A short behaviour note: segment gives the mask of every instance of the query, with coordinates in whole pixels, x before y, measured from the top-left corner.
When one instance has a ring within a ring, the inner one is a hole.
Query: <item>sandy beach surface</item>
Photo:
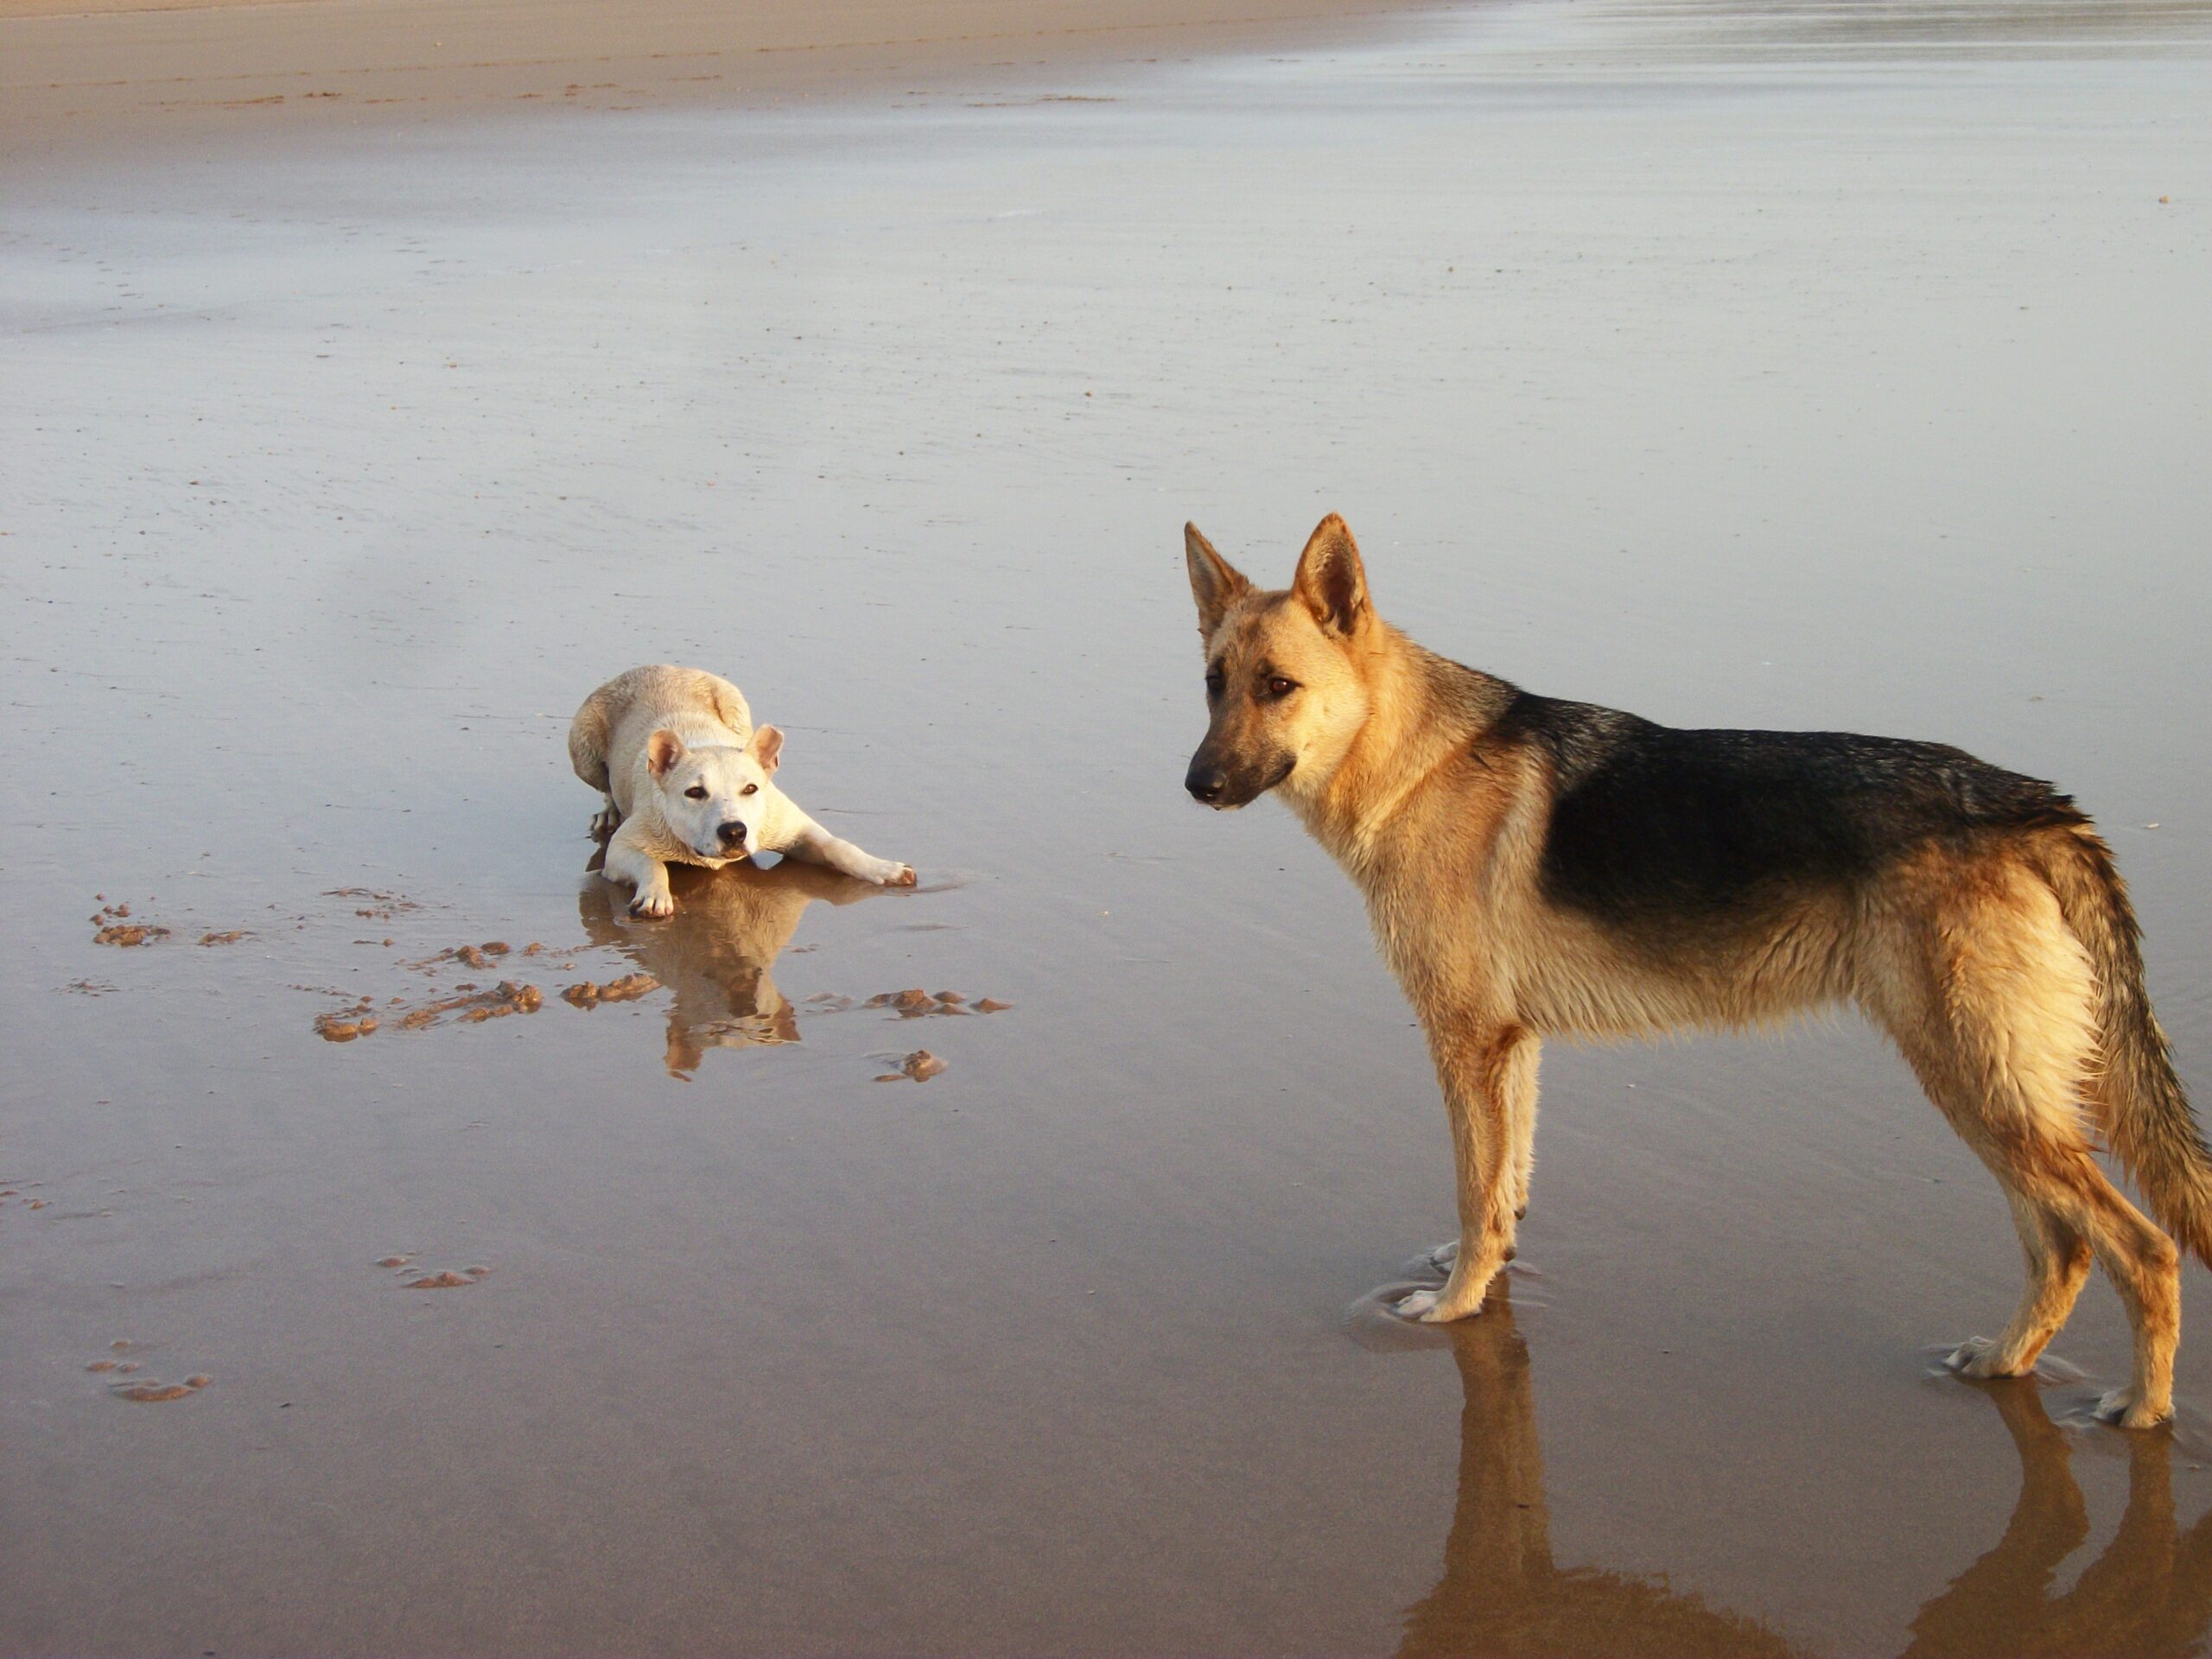
[[[1378,1304],[1454,1226],[1446,1128],[1423,1048],[1343,879],[1277,806],[1204,814],[1179,790],[1204,715],[1179,526],[1276,578],[1323,511],[1351,518],[1381,608],[1428,645],[1546,690],[1688,724],[1853,728],[1942,739],[2068,786],[2106,826],[2146,920],[2152,987],[2196,1094],[2212,1103],[2212,776],[2203,766],[2212,429],[2212,16],[2203,5],[1810,6],[1602,0],[1306,20],[1199,49],[1020,55],[950,45],[925,67],[689,95],[639,79],[639,51],[711,49],[673,10],[607,48],[624,68],[401,67],[362,24],[359,86],[436,86],[395,119],[207,105],[228,30],[270,27],[242,92],[295,72],[322,20],[390,10],[330,4],[0,22],[10,156],[0,174],[0,1650],[11,1654],[2180,1653],[2212,1615],[2212,1296],[2190,1268],[2176,1431],[2129,1437],[2086,1421],[2126,1360],[2118,1303],[2098,1280],[2038,1384],[1967,1385],[1930,1351],[2004,1320],[2020,1268],[1999,1195],[1878,1039],[1850,1019],[1776,1037],[1548,1053],[1535,1198],[1507,1297],[1450,1333],[1399,1326]],[[565,724],[600,679],[654,658],[713,666],[790,734],[781,781],[839,833],[920,868],[919,891],[879,893],[786,868],[684,882],[674,921],[634,924],[596,876]],[[132,55],[178,29],[179,111]],[[931,1082],[877,1082],[924,1047],[949,1063]],[[592,109],[519,94],[595,79]]]
[[[750,0],[275,0],[275,3],[146,0],[0,0],[0,158],[36,158],[289,133],[302,123],[368,130],[538,112],[543,106],[625,112],[677,104],[790,105],[869,87],[910,91],[990,88],[1047,67],[1063,76],[1237,50],[1280,49],[1371,35],[1431,0],[828,0],[801,5]]]

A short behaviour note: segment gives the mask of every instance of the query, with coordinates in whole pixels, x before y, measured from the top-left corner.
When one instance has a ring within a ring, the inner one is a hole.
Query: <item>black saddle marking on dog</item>
[[[1518,693],[1485,741],[1526,741],[1544,753],[1554,776],[1554,800],[1541,871],[1546,896],[1566,906],[1618,919],[1713,919],[1758,906],[1764,896],[1814,882],[1853,886],[1929,842],[1966,841],[1980,832],[2085,823],[2072,800],[2045,782],[2011,772],[1947,745],[1842,733],[1672,728],[1614,709]]]

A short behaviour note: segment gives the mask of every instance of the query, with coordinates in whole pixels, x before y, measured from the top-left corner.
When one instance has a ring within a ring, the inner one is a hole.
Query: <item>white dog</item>
[[[746,700],[735,686],[706,671],[656,664],[631,670],[593,691],[576,713],[568,742],[578,777],[607,797],[594,830],[611,835],[604,859],[605,874],[635,888],[631,914],[664,918],[675,911],[665,866],[671,861],[717,868],[766,850],[826,866],[880,886],[913,886],[916,877],[910,866],[876,857],[826,831],[779,791],[772,780],[785,739],[773,725],[753,728]]]

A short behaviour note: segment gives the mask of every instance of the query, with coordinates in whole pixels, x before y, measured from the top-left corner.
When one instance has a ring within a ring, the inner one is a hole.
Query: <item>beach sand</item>
[[[98,149],[197,142],[210,135],[271,138],[306,121],[359,129],[532,111],[531,105],[619,111],[677,103],[791,104],[855,87],[985,87],[1042,67],[1071,74],[1108,65],[1347,39],[1419,7],[1422,0],[824,0],[802,7],[757,0],[664,0],[608,5],[604,0],[278,0],[277,3],[143,4],[129,0],[0,0],[0,156],[51,157]]]
[[[2190,1268],[2175,1433],[2128,1438],[2084,1420],[2127,1358],[2116,1300],[2092,1287],[2043,1387],[1939,1376],[1934,1351],[2007,1317],[2020,1268],[2003,1202],[1881,1042],[1850,1018],[1781,1035],[1548,1053],[1534,1202],[1507,1296],[1452,1334],[1395,1325],[1376,1305],[1454,1225],[1446,1133],[1427,1058],[1348,885],[1278,806],[1205,814],[1179,787],[1205,718],[1180,525],[1277,581],[1324,511],[1349,516],[1380,608],[1427,645],[1529,685],[1683,724],[1866,729],[1948,741],[2073,790],[2112,838],[2146,925],[2152,989],[2199,1098],[2212,1096],[2212,781],[2202,763],[2212,410],[2212,22],[2202,8],[1786,8],[1598,2],[1403,15],[1168,62],[947,60],[943,76],[491,119],[499,73],[455,73],[452,99],[360,129],[283,106],[167,120],[137,87],[0,168],[0,1649],[11,1654],[2104,1653],[2185,1649],[2212,1609],[2212,1299]],[[565,726],[601,679],[657,658],[714,667],[790,734],[779,782],[840,834],[919,868],[921,890],[878,894],[771,871],[683,884],[673,922],[634,925],[595,875]],[[128,29],[226,28],[297,9],[129,17]]]

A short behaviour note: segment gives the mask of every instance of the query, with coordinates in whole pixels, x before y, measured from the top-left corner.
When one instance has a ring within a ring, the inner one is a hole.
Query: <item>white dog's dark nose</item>
[[[736,846],[744,842],[747,833],[746,825],[741,821],[733,820],[721,823],[717,832],[721,842],[727,846]]]

